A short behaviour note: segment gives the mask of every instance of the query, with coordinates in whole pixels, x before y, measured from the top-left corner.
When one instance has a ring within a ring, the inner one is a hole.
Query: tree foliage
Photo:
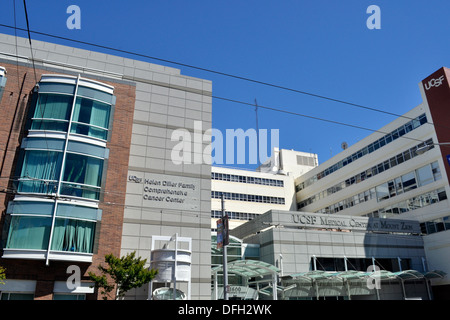
[[[158,271],[157,270],[144,268],[147,259],[141,260],[140,257],[135,258],[136,252],[132,252],[120,258],[116,257],[112,254],[105,255],[105,262],[109,266],[105,267],[101,265],[97,267],[101,271],[102,275],[98,276],[92,272],[89,272],[90,279],[95,282],[95,287],[102,290],[103,299],[107,299],[108,296],[112,298],[112,292],[116,287],[116,298],[120,298],[124,296],[126,292],[133,288],[137,288],[151,281],[156,275]]]
[[[0,267],[0,284],[6,284],[4,283],[6,282],[2,281],[6,279],[6,275],[5,273],[6,269],[1,266]]]

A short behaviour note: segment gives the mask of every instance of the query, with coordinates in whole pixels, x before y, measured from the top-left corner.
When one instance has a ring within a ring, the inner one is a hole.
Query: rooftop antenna
[[[256,98],[255,99],[255,106],[256,124],[257,142],[257,164],[258,168],[260,166],[259,151],[259,135],[258,118],[258,106]]]
[[[282,153],[281,148],[279,148],[278,157],[279,163],[278,170],[277,174],[284,175],[286,175],[286,173],[283,168],[282,161]]]

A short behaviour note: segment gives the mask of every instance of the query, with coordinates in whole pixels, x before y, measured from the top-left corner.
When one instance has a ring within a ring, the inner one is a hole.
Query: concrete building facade
[[[449,223],[450,205],[447,195],[450,191],[448,175],[449,169],[448,154],[450,153],[448,135],[448,120],[450,116],[447,106],[450,92],[447,77],[449,72],[447,68],[441,68],[418,84],[424,101],[413,109],[367,137],[343,151],[331,159],[303,175],[296,178],[297,209],[302,211],[332,214],[388,218],[413,219],[421,223],[428,268],[450,271],[447,258],[450,252],[450,227]],[[449,278],[433,281],[438,291],[448,287]]]
[[[33,54],[27,39],[0,34],[0,64],[2,68],[1,133],[1,235],[2,243],[0,265],[6,268],[7,281],[0,289],[2,299],[97,299],[101,296],[90,287],[88,271],[97,272],[97,265],[104,263],[104,255],[111,253],[119,257],[134,251],[150,265],[151,237],[176,235],[191,239],[191,299],[210,299],[210,166],[206,164],[178,164],[173,161],[173,148],[179,142],[176,138],[179,131],[188,134],[204,133],[211,125],[211,82],[182,75],[179,70],[150,63],[46,42],[33,41]],[[66,283],[71,265],[80,268],[81,285],[69,289]],[[127,299],[148,298],[147,286],[128,293]],[[202,124],[202,128],[194,127],[196,122]]]

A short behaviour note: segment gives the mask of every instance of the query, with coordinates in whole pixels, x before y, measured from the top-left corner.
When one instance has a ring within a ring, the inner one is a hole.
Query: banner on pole
[[[223,247],[229,244],[229,238],[228,234],[229,234],[228,220],[228,216],[227,215],[222,218],[217,220],[217,247],[218,249]]]

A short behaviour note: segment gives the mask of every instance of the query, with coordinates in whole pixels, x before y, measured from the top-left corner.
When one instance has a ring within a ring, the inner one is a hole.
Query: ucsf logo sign
[[[429,83],[425,83],[425,89],[428,91],[430,88],[435,87],[439,87],[442,83],[444,79],[444,75],[442,75],[442,76],[436,79],[432,79],[427,82]]]

